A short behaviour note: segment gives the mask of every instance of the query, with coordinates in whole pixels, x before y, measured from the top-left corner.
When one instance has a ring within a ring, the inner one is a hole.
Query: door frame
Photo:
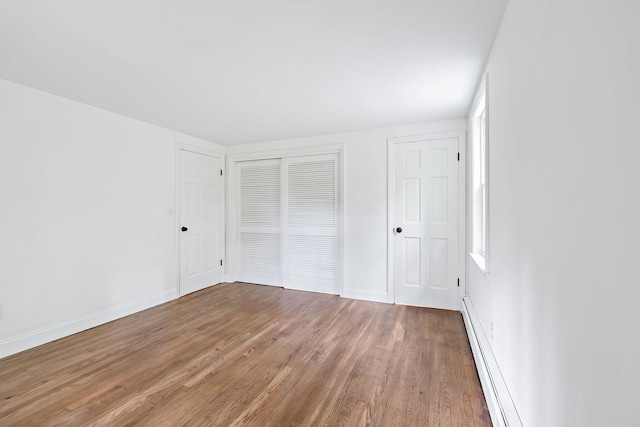
[[[466,259],[465,254],[466,240],[466,130],[422,134],[400,137],[387,138],[388,162],[387,187],[388,191],[387,200],[388,213],[387,234],[387,303],[395,303],[395,242],[393,230],[395,226],[395,191],[394,187],[395,171],[395,148],[398,144],[442,139],[453,138],[458,138],[458,150],[460,157],[458,171],[458,275],[460,282],[458,293],[458,307],[462,309],[462,299],[466,293]]]
[[[338,222],[337,239],[338,243],[337,266],[337,275],[339,296],[343,296],[345,283],[344,279],[345,233],[345,222],[344,218],[346,201],[345,192],[345,147],[342,143],[301,147],[286,147],[269,150],[242,151],[226,155],[226,170],[231,172],[226,173],[226,232],[226,259],[230,260],[227,264],[225,278],[227,282],[236,282],[239,269],[239,244],[237,240],[236,207],[237,200],[236,163],[246,161],[277,159],[328,154],[337,154],[337,163],[338,181],[337,185],[338,191]],[[243,147],[238,147],[241,151]]]
[[[221,280],[225,281],[226,250],[226,238],[225,234],[226,230],[226,220],[225,216],[226,212],[226,208],[225,204],[226,200],[226,157],[224,152],[199,146],[176,141],[174,150],[175,170],[175,198],[173,211],[174,215],[175,243],[176,260],[177,264],[176,273],[176,284],[178,297],[184,296],[181,292],[180,273],[180,240],[181,236],[180,225],[180,206],[182,182],[181,177],[180,151],[186,151],[218,158],[222,169],[221,200],[223,204],[222,208],[221,217],[222,224],[221,229],[222,249],[221,253],[223,257],[223,267],[221,273]]]

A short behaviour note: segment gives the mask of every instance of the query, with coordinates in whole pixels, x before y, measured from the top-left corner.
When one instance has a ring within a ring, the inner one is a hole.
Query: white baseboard
[[[387,298],[387,293],[382,291],[374,291],[358,289],[344,289],[340,296],[346,298],[361,300],[376,302],[388,303]]]
[[[472,302],[469,296],[465,296],[462,303],[462,312],[466,328],[479,376],[492,421],[493,425],[497,427],[522,427],[521,421],[492,351]]]
[[[149,308],[172,300],[178,297],[177,291],[169,291],[161,294],[132,301],[96,312],[84,317],[64,322],[51,326],[23,334],[0,341],[0,358],[6,357],[37,346],[77,333]]]

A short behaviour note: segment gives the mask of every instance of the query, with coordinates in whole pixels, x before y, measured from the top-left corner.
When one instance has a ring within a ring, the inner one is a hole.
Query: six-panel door
[[[179,215],[180,225],[180,294],[183,295],[222,282],[222,268],[221,264],[223,249],[223,209],[224,203],[222,195],[221,159],[202,154],[183,150],[179,150],[180,160],[180,211]]]
[[[395,303],[459,310],[458,279],[458,143],[458,138],[445,138],[395,144],[394,209],[394,239]]]

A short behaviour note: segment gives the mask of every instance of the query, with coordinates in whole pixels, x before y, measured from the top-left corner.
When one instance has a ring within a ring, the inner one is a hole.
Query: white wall
[[[0,80],[0,140],[3,146],[0,161],[0,194],[3,200],[0,221],[5,226],[0,243],[0,304],[3,308],[3,318],[0,322],[0,357],[47,342],[175,298],[178,291],[178,273],[175,212],[175,142],[181,142],[224,152],[223,147],[6,81]],[[387,275],[387,138],[464,129],[467,123],[463,119],[374,130],[226,147],[229,154],[330,144],[345,144],[345,192],[345,296],[388,302]]]
[[[496,327],[492,348],[524,426],[640,426],[640,407],[638,403],[640,347],[637,330],[640,325],[638,264],[640,235],[640,144],[637,128],[640,118],[640,28],[637,24],[640,8],[638,1],[510,0],[488,64],[490,123],[490,222],[491,274],[488,282],[469,259],[469,290],[488,337],[492,321]]]
[[[344,277],[345,297],[388,302],[387,264],[387,139],[393,137],[407,136],[428,133],[466,130],[466,123],[464,119],[386,128],[364,131],[267,142],[228,147],[227,152],[229,156],[245,153],[324,145],[344,144],[345,160],[345,216],[344,220],[345,232]]]
[[[75,102],[0,80],[0,192],[2,207],[0,214],[0,302],[3,308],[3,317],[0,321],[0,357],[95,325],[168,300],[177,296],[177,263],[175,215],[170,218],[168,210],[175,207],[175,141],[222,150],[219,146]]]

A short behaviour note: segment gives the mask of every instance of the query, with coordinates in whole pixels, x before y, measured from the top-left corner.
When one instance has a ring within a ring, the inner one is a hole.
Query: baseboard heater
[[[472,302],[468,295],[463,298],[462,312],[466,328],[479,376],[492,421],[493,425],[497,427],[523,427],[522,423],[498,366]]]

